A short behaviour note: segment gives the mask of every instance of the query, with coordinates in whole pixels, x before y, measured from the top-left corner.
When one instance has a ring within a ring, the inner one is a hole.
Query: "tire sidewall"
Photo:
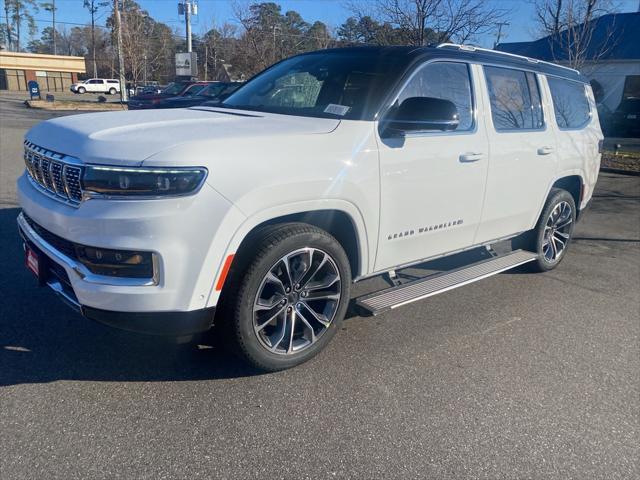
[[[563,260],[566,255],[571,243],[576,220],[576,206],[573,196],[568,192],[564,190],[554,190],[546,204],[540,217],[536,232],[536,251],[539,256],[537,264],[541,270],[546,271],[553,269]],[[571,208],[571,223],[569,233],[569,238],[560,257],[551,263],[544,257],[543,246],[544,234],[546,223],[554,208],[561,202],[567,202]]]
[[[331,340],[340,327],[348,306],[350,293],[351,275],[348,258],[339,243],[329,234],[318,229],[312,231],[295,233],[270,248],[250,262],[248,270],[250,274],[245,277],[237,294],[234,318],[234,330],[243,353],[257,366],[263,369],[273,371],[289,368],[309,360],[323,349]],[[341,276],[341,299],[332,323],[319,339],[315,343],[298,354],[284,355],[268,352],[259,341],[253,329],[253,307],[255,299],[263,279],[276,262],[287,254],[305,247],[310,247],[320,249],[329,255],[335,263]]]

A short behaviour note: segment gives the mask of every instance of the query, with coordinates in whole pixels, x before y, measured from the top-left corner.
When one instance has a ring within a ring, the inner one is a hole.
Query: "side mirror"
[[[454,103],[448,100],[429,97],[411,97],[406,99],[397,107],[391,110],[381,123],[383,136],[403,136],[408,133],[431,131],[453,131],[459,126],[459,117],[457,109]]]

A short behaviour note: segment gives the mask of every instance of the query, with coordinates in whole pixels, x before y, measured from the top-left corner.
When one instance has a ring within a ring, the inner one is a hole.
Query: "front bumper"
[[[197,194],[187,197],[145,200],[120,200],[92,199],[81,202],[78,206],[67,205],[42,193],[23,175],[18,179],[17,188],[19,200],[25,214],[18,217],[19,228],[24,239],[46,257],[67,282],[54,278],[47,282],[63,299],[88,317],[131,330],[161,333],[186,329],[170,327],[182,323],[179,317],[186,317],[187,330],[209,328],[210,307],[215,307],[213,291],[217,274],[223,263],[224,250],[217,239],[228,236],[219,232],[225,221],[235,224],[245,218],[236,208],[209,186],[205,184]],[[150,279],[122,278],[91,273],[83,264],[46,239],[49,233],[73,243],[108,249],[152,251],[157,258],[156,275]],[[128,326],[123,324],[125,317],[135,319],[139,325]],[[37,232],[25,219],[26,214],[37,227]]]
[[[42,238],[28,223],[22,212],[17,219],[19,232],[26,246],[37,252],[42,259],[46,259],[47,264],[42,267],[43,274],[39,279],[42,284],[50,287],[64,303],[87,318],[116,328],[145,334],[175,336],[184,336],[206,331],[211,328],[215,314],[215,307],[183,312],[177,311],[165,312],[125,312],[105,310],[83,305],[79,302],[67,273],[68,268],[84,278],[88,276],[94,281],[112,281],[109,277],[91,274],[84,266],[60,252]]]

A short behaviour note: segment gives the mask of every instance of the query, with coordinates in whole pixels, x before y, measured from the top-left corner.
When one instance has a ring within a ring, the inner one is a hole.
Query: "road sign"
[[[175,57],[176,71],[176,76],[182,76],[197,77],[197,56],[196,52],[185,53],[176,53]]]

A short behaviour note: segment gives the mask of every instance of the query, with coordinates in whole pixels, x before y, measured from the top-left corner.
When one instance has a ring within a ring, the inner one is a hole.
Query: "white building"
[[[581,69],[583,74],[592,80],[592,84],[597,101],[613,112],[624,98],[635,97],[640,99],[640,12],[630,13],[608,14],[593,20],[589,43],[585,52],[586,61]],[[502,43],[495,48],[498,50],[563,64],[568,63],[566,55],[567,35],[565,31],[560,34],[546,37],[530,42]]]

